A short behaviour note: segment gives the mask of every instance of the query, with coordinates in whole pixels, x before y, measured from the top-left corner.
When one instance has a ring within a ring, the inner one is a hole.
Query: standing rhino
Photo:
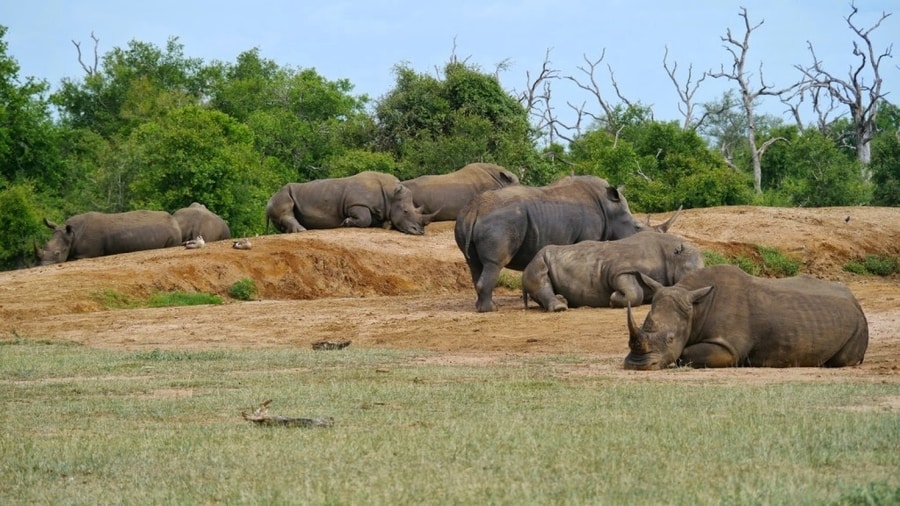
[[[492,292],[498,281],[501,268],[523,270],[543,246],[572,244],[587,240],[612,240],[624,238],[649,228],[635,220],[622,193],[597,176],[568,176],[549,186],[535,187],[516,185],[484,192],[476,196],[458,215],[455,225],[455,239],[466,260],[477,293],[476,310],[482,312],[493,311]],[[674,220],[674,214],[668,221],[654,228],[659,231],[665,232]]]
[[[529,295],[547,311],[562,311],[570,307],[615,307],[638,306],[652,298],[651,292],[643,289],[638,273],[646,275],[664,286],[674,285],[690,272],[703,268],[704,258],[700,250],[677,236],[646,231],[615,241],[584,241],[569,245],[549,245],[541,249],[522,273],[523,301],[527,310]]]
[[[402,232],[414,235],[424,235],[424,228],[434,217],[413,206],[412,192],[393,175],[371,171],[366,171],[349,177],[317,180],[301,183],[288,183],[271,197],[266,206],[267,228],[270,220],[278,232],[287,233],[299,232],[309,229],[327,229],[345,226],[349,227],[392,226]]]
[[[175,246],[181,243],[181,231],[175,218],[167,212],[143,210],[111,214],[92,212],[72,216],[62,225],[57,225],[44,218],[44,224],[55,231],[43,248],[34,247],[38,265],[45,265],[80,259]]]
[[[205,205],[195,202],[188,207],[180,209],[174,212],[173,216],[178,223],[181,233],[182,242],[186,242],[191,240],[195,240],[198,236],[202,236],[206,242],[228,239],[231,237],[230,229],[226,221],[219,216],[209,210]]]
[[[501,188],[519,183],[519,179],[515,174],[500,166],[487,163],[471,163],[452,173],[439,175],[425,175],[402,182],[413,192],[413,199],[416,206],[422,206],[423,212],[436,213],[432,221],[450,221],[455,220],[461,209],[477,195],[485,191]]]
[[[845,285],[805,276],[777,279],[752,277],[733,265],[718,265],[693,272],[672,287],[663,287],[648,277],[642,276],[644,282],[655,291],[650,311],[641,327],[636,326],[629,306],[627,314],[630,352],[623,363],[626,369],[660,369],[674,363],[696,367],[727,367],[742,366],[765,367],[841,367],[861,364],[869,341],[866,318],[856,299]]]

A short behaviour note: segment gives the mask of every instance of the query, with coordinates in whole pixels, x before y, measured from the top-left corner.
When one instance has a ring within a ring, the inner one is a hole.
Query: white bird
[[[195,239],[189,240],[183,243],[186,249],[197,249],[201,248],[205,245],[205,241],[202,236],[203,235],[198,235]]]
[[[252,245],[249,239],[244,238],[234,241],[233,242],[233,248],[247,250],[252,248]]]

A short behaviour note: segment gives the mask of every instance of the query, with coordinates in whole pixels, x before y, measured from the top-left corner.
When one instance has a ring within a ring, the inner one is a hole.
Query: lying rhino
[[[270,198],[266,207],[267,227],[270,220],[278,232],[290,233],[313,229],[326,229],[342,227],[353,227],[392,226],[402,232],[414,235],[424,235],[424,227],[431,222],[433,215],[424,213],[414,206],[411,191],[392,175],[371,171],[367,171],[349,177],[317,180],[304,183],[288,183]]]
[[[182,236],[182,242],[194,240],[198,237],[203,237],[206,242],[228,239],[231,237],[230,229],[226,221],[219,216],[209,210],[205,205],[195,202],[188,207],[180,209],[174,212],[173,216],[178,223]]]
[[[477,294],[476,310],[482,312],[493,311],[492,293],[498,281],[501,269],[524,270],[540,249],[548,245],[566,245],[588,240],[615,240],[630,236],[642,230],[656,230],[664,233],[675,219],[674,215],[666,222],[655,227],[645,226],[633,217],[623,194],[605,180],[595,176],[568,176],[549,186],[539,187],[515,185],[480,193],[461,211],[456,220],[454,233],[456,243],[466,259]]]
[[[701,251],[678,236],[647,231],[614,241],[585,241],[569,245],[552,245],[542,248],[522,273],[523,301],[527,310],[529,295],[547,311],[562,311],[570,307],[615,307],[638,306],[651,300],[651,293],[643,288],[638,273],[644,274],[665,286],[674,285],[687,274],[704,267],[704,259]]]
[[[727,367],[742,366],[765,367],[838,367],[862,364],[868,341],[868,328],[866,318],[856,299],[846,286],[806,276],[778,279],[767,279],[750,276],[735,266],[718,265],[692,272],[673,287],[663,287],[649,277],[642,275],[643,282],[654,292],[651,309],[641,327],[636,326],[629,306],[627,314],[630,352],[623,363],[626,369],[661,369],[674,363],[696,367]]]
[[[461,209],[477,195],[485,191],[497,189],[519,183],[518,176],[501,166],[487,163],[471,163],[452,173],[439,175],[426,175],[404,181],[403,184],[413,192],[413,199],[416,206],[421,206],[426,213],[436,213],[432,221],[450,221],[455,220]]]
[[[80,259],[175,246],[181,244],[181,231],[175,218],[167,212],[143,210],[111,214],[92,212],[72,216],[62,225],[58,225],[44,218],[44,224],[55,231],[43,248],[39,249],[35,245],[35,252],[38,265],[45,265]]]

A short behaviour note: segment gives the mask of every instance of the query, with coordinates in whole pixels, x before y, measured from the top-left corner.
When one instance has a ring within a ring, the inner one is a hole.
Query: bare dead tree
[[[757,193],[761,193],[761,159],[768,147],[775,142],[784,138],[772,138],[758,145],[756,137],[756,128],[754,116],[754,102],[761,96],[783,96],[802,84],[798,83],[786,88],[775,91],[772,86],[765,84],[761,62],[759,69],[760,88],[753,89],[750,83],[752,76],[746,69],[746,64],[751,33],[762,25],[765,21],[760,21],[757,25],[751,26],[746,8],[741,7],[740,17],[744,20],[745,31],[743,39],[739,41],[733,37],[729,27],[721,40],[726,43],[723,47],[733,56],[732,70],[726,74],[723,65],[719,72],[708,72],[709,76],[715,78],[724,78],[737,82],[740,91],[743,108],[747,116],[748,125],[747,130],[747,138],[750,149],[754,178],[754,186]]]
[[[546,135],[550,144],[555,143],[556,136],[568,140],[559,135],[560,128],[551,103],[552,92],[551,87],[551,82],[559,78],[559,71],[553,68],[550,58],[551,49],[547,49],[540,72],[532,79],[531,71],[526,71],[526,89],[518,95],[518,101],[525,109],[529,116],[534,119],[536,129]]]
[[[703,72],[698,80],[692,83],[693,79],[693,65],[688,65],[687,77],[683,87],[678,81],[676,77],[678,66],[677,60],[670,69],[667,61],[668,53],[668,48],[666,45],[663,61],[663,66],[675,87],[681,101],[678,107],[679,112],[684,116],[683,130],[696,130],[701,127],[706,118],[712,114],[721,113],[725,110],[713,110],[705,109],[699,119],[694,120],[694,109],[696,105],[694,102],[694,96],[702,83],[708,76],[708,72]]]
[[[846,80],[836,77],[825,69],[816,55],[812,43],[807,42],[813,62],[809,67],[795,66],[807,79],[806,87],[810,89],[825,89],[831,97],[849,108],[855,131],[855,141],[858,159],[862,167],[862,176],[867,180],[870,176],[868,166],[871,161],[871,150],[870,143],[876,133],[876,121],[879,102],[886,95],[881,92],[882,82],[880,67],[884,58],[892,58],[892,43],[880,54],[875,53],[870,35],[892,13],[882,12],[881,18],[866,30],[856,25],[853,18],[859,12],[855,4],[851,2],[851,12],[845,19],[849,27],[862,41],[853,41],[853,55],[859,59],[858,64],[850,66]],[[872,82],[866,82],[867,73]]]
[[[99,44],[99,40],[92,31],[91,33],[91,38],[94,42],[93,51],[93,61],[91,65],[86,64],[84,61],[80,43],[73,40],[71,41],[75,47],[77,52],[78,62],[87,75],[93,75],[98,71],[99,61],[98,48]]]
[[[573,76],[565,76],[565,78],[573,82],[580,88],[590,93],[595,98],[603,113],[599,115],[586,110],[584,106],[578,107],[570,103],[567,104],[578,114],[577,122],[580,126],[583,117],[588,117],[603,124],[610,133],[614,133],[619,127],[616,123],[615,107],[606,100],[596,77],[597,68],[605,57],[605,48],[597,60],[592,61],[583,55],[587,67],[583,66],[576,67],[587,77],[585,82]],[[625,97],[620,90],[611,67],[607,65],[611,83],[619,100],[627,106],[633,106],[632,102]]]

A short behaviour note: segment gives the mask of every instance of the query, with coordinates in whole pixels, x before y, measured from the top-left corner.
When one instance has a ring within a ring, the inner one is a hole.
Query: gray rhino
[[[651,300],[651,292],[641,284],[639,272],[666,286],[674,285],[689,273],[704,267],[704,257],[699,249],[677,236],[645,231],[616,241],[584,241],[569,245],[551,245],[543,247],[522,272],[523,301],[527,310],[529,295],[547,311],[563,311],[570,307],[615,307],[638,306]]]
[[[487,163],[471,163],[452,173],[437,175],[425,175],[401,182],[413,192],[413,199],[416,206],[421,206],[426,213],[436,213],[432,221],[450,221],[455,220],[461,209],[477,195],[484,191],[497,189],[519,183],[518,176],[501,166]]]
[[[172,214],[178,223],[182,236],[182,242],[194,240],[199,236],[202,236],[206,242],[228,239],[231,237],[230,229],[226,221],[216,214],[210,211],[205,205],[195,202],[188,207],[177,210]]]
[[[672,287],[663,287],[650,278],[642,275],[643,280],[654,293],[650,311],[641,327],[636,326],[629,306],[627,312],[630,351],[624,362],[624,368],[644,370],[664,368],[674,363],[696,367],[728,367],[741,366],[764,367],[841,367],[861,364],[868,345],[868,327],[866,317],[851,291],[843,284],[821,280],[805,275],[780,279],[756,278],[731,265],[717,265],[693,272]]]
[[[326,229],[342,227],[393,227],[407,234],[424,235],[424,227],[431,221],[433,216],[414,206],[411,192],[393,175],[371,171],[365,171],[350,177],[315,180],[303,183],[288,183],[271,197],[266,206],[267,228],[270,221],[278,232],[290,233],[313,229]]]
[[[674,215],[666,222],[655,227],[650,227],[639,222],[633,217],[623,194],[605,180],[595,176],[568,176],[549,186],[539,187],[516,185],[484,192],[476,196],[457,216],[454,233],[456,243],[466,259],[477,294],[476,310],[480,312],[493,311],[492,293],[498,281],[501,269],[523,270],[540,249],[548,245],[572,244],[587,240],[615,240],[630,236],[642,230],[654,229],[664,233],[675,219]]]
[[[175,246],[181,244],[181,231],[175,218],[167,212],[143,210],[111,214],[92,212],[72,216],[62,225],[58,225],[45,218],[44,224],[55,231],[43,248],[38,249],[35,244],[35,252],[38,265],[45,265],[80,259]]]

